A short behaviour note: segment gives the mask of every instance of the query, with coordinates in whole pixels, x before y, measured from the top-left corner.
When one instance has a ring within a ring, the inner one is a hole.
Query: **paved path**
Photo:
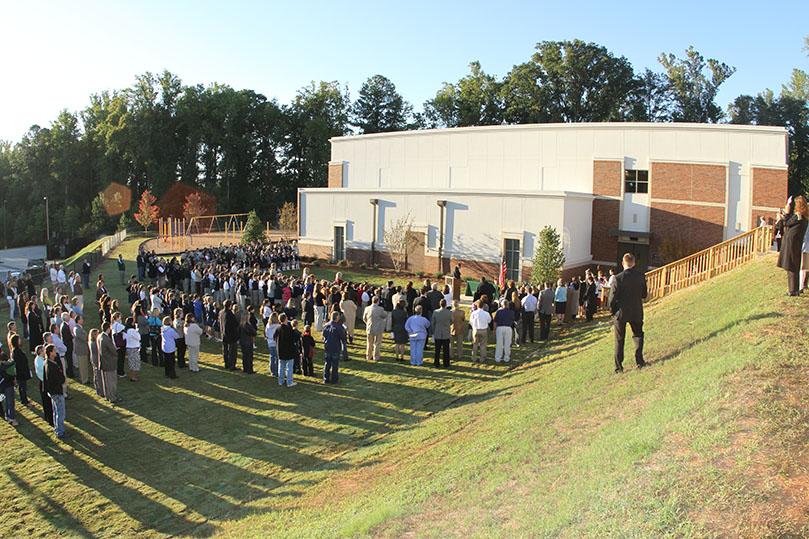
[[[9,271],[21,271],[26,269],[29,259],[46,258],[46,247],[42,245],[40,246],[32,246],[19,248],[0,250],[0,278],[6,280]]]

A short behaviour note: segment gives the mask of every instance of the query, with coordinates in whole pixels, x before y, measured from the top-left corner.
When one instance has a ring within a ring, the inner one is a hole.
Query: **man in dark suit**
[[[644,273],[634,270],[635,258],[630,252],[623,256],[624,271],[615,276],[614,284],[610,292],[610,306],[614,319],[615,351],[614,357],[616,373],[623,372],[623,361],[626,326],[627,322],[632,330],[635,347],[635,359],[639,369],[646,365],[643,358],[643,301],[647,296],[647,286]]]

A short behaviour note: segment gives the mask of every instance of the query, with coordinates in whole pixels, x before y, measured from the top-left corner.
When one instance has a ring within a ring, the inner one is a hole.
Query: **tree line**
[[[715,59],[706,59],[691,46],[682,55],[660,54],[660,69],[636,71],[628,60],[595,43],[576,41],[541,41],[528,61],[516,65],[502,78],[484,72],[479,62],[471,62],[469,73],[456,82],[445,82],[417,113],[388,78],[376,74],[362,84],[356,100],[351,101],[348,87],[336,81],[313,82],[301,89],[290,103],[282,104],[252,90],[236,90],[224,84],[186,85],[173,72],[139,74],[130,88],[91,95],[88,106],[79,112],[63,111],[46,128],[34,124],[18,143],[0,142],[0,207],[9,247],[45,241],[45,195],[49,203],[51,231],[62,236],[89,236],[133,224],[138,199],[147,189],[160,200],[176,184],[201,191],[217,206],[208,212],[245,213],[254,209],[262,220],[274,220],[283,203],[295,200],[297,188],[325,186],[330,152],[329,138],[341,135],[430,128],[556,122],[638,121],[727,122],[787,126],[790,136],[790,193],[803,192],[809,181],[806,175],[809,151],[809,76],[797,68],[779,94],[769,90],[736,98],[725,113],[715,100],[719,88],[736,69]],[[126,211],[109,215],[110,203],[100,194],[113,183],[125,185],[132,194]]]

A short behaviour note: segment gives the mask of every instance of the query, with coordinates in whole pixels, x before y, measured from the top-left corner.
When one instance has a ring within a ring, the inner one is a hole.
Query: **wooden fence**
[[[749,261],[760,253],[765,253],[771,250],[773,241],[773,230],[771,226],[763,226],[662,267],[646,273],[649,300],[662,297],[724,273]]]

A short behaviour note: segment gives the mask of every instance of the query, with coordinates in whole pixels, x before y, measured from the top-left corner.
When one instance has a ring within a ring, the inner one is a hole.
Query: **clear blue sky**
[[[809,71],[809,60],[802,49],[804,36],[809,35],[809,0],[788,0],[769,5],[761,0],[652,2],[554,1],[496,2],[470,1],[346,2],[304,1],[300,2],[176,0],[150,1],[6,1],[0,11],[0,46],[2,50],[0,97],[0,139],[17,142],[31,124],[49,125],[61,109],[80,110],[89,103],[89,95],[105,89],[121,89],[131,85],[136,74],[167,69],[181,77],[185,84],[220,82],[238,89],[250,88],[286,104],[298,90],[312,80],[338,80],[347,84],[354,99],[364,79],[378,73],[388,76],[416,110],[446,81],[456,81],[468,72],[468,62],[479,59],[485,71],[501,77],[515,64],[528,60],[537,41],[578,38],[604,45],[616,56],[627,56],[637,72],[647,67],[660,71],[657,56],[664,51],[680,55],[691,44],[707,58],[715,58],[737,67],[737,71],[723,86],[718,101],[723,108],[739,94],[780,88],[795,67]]]

